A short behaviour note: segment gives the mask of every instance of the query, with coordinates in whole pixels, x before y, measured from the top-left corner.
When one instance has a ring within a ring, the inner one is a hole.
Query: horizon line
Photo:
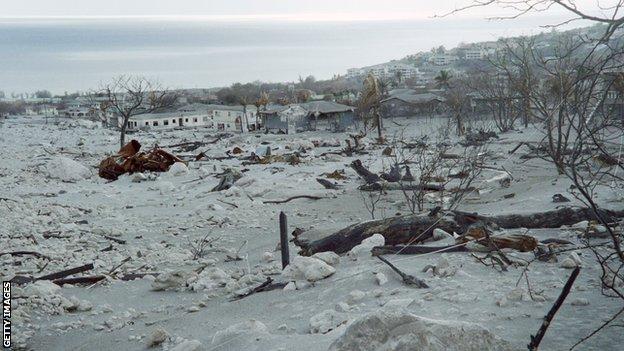
[[[443,20],[476,19],[486,21],[492,21],[483,15],[466,14],[443,17],[436,17],[436,14],[423,14],[396,12],[375,13],[371,12],[352,13],[338,12],[307,12],[305,13],[277,14],[259,14],[237,15],[228,14],[210,15],[40,15],[0,16],[0,21],[63,21],[98,20],[148,20],[197,22],[214,21],[264,21],[275,20],[287,22],[330,22],[395,21],[418,20]],[[558,16],[548,15],[532,16],[532,18],[552,18]]]

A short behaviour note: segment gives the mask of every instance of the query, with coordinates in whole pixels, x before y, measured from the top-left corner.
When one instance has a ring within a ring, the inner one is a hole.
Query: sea
[[[56,94],[94,89],[113,77],[122,74],[142,75],[159,81],[162,85],[172,88],[205,88],[226,86],[236,82],[266,81],[271,82],[291,82],[312,74],[318,79],[326,79],[338,74],[345,74],[348,68],[366,66],[397,59],[442,45],[449,48],[464,42],[489,41],[508,36],[535,34],[545,30],[536,20],[492,21],[480,18],[462,20],[431,18],[415,20],[385,21],[313,21],[195,20],[191,21],[150,18],[97,18],[93,19],[51,18],[20,19],[6,18],[0,20],[0,90],[8,94],[47,89]]]

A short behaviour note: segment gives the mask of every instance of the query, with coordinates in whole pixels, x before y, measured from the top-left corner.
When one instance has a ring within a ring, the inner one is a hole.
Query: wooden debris
[[[404,284],[418,288],[429,288],[429,286],[422,280],[411,275],[405,273],[398,269],[398,268],[381,256],[375,256],[383,262],[387,264],[392,269],[401,276],[402,279]]]
[[[549,311],[544,318],[544,320],[537,333],[535,336],[531,335],[531,340],[528,345],[528,349],[533,351],[537,350],[543,338],[555,315],[570,292],[573,284],[580,272],[580,267],[576,267],[568,279],[560,294],[555,302]]]
[[[159,148],[155,148],[147,152],[140,152],[141,145],[137,140],[133,140],[122,147],[117,154],[102,160],[99,166],[99,177],[110,180],[117,180],[120,175],[127,173],[144,172],[144,171],[163,172],[168,171],[170,166],[177,162],[184,162],[183,160]]]
[[[558,210],[522,215],[515,214],[494,216],[483,216],[473,213],[458,211],[449,211],[437,217],[424,214],[412,214],[354,224],[326,237],[309,242],[304,236],[295,237],[294,243],[302,248],[301,254],[310,256],[317,252],[332,251],[339,253],[346,253],[365,239],[376,233],[383,235],[387,245],[414,244],[420,243],[431,237],[434,229],[438,228],[450,233],[465,233],[469,226],[478,222],[485,226],[504,228],[558,228],[564,225],[569,225],[595,218],[589,208],[576,209],[568,208],[563,208]],[[508,238],[503,237],[502,241],[496,242],[499,247],[510,246],[527,249],[536,243],[530,237]],[[624,218],[624,211],[602,210],[601,214],[604,219]],[[477,235],[474,231],[471,235]]]
[[[325,189],[337,190],[339,189],[338,185],[335,184],[325,179],[320,178],[316,178],[316,181],[322,185]]]
[[[400,255],[424,254],[429,253],[458,252],[465,252],[470,251],[463,245],[459,246],[455,245],[436,247],[431,246],[413,245],[386,245],[384,246],[379,246],[373,247],[372,252],[372,256],[377,256],[389,254]]]
[[[367,184],[370,183],[374,183],[380,181],[380,177],[376,174],[373,173],[364,167],[362,163],[358,158],[351,163],[351,167],[355,170],[357,174],[365,180]]]
[[[38,252],[32,251],[12,251],[8,252],[0,252],[0,256],[7,255],[18,256],[27,255],[31,255],[36,257],[45,259],[50,260],[50,257],[49,257]]]
[[[275,290],[279,289],[283,289],[287,284],[286,282],[274,282],[271,277],[267,277],[267,280],[258,286],[247,292],[243,294],[238,295],[230,299],[230,301],[235,301],[240,300],[247,297],[259,292],[263,292]]]
[[[107,278],[103,275],[97,275],[95,276],[74,277],[72,278],[65,278],[53,280],[52,282],[60,286],[67,284],[72,285],[89,284],[93,284]]]
[[[277,204],[286,203],[296,199],[305,198],[307,199],[318,200],[325,198],[323,197],[308,195],[296,195],[298,196],[293,196],[288,198],[284,200],[271,200],[263,201],[264,204]]]

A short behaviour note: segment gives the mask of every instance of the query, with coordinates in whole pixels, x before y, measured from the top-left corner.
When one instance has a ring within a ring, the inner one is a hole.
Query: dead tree
[[[120,147],[125,146],[125,135],[131,119],[135,116],[150,113],[173,106],[177,100],[177,95],[163,88],[156,82],[140,76],[130,76],[122,75],[112,79],[110,83],[105,84],[98,93],[106,97],[106,101],[107,109],[118,115],[119,119],[120,139]]]

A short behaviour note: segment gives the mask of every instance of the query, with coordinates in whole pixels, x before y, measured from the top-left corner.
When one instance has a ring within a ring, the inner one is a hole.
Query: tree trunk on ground
[[[311,242],[301,235],[295,237],[294,243],[302,248],[301,254],[310,256],[317,252],[332,251],[339,253],[346,253],[365,239],[377,233],[383,235],[386,241],[386,245],[413,244],[421,243],[431,237],[434,229],[438,228],[450,233],[463,233],[469,225],[479,222],[504,228],[558,228],[564,225],[571,225],[581,221],[595,219],[592,211],[587,208],[577,209],[563,208],[558,210],[524,215],[513,214],[494,216],[483,216],[476,214],[458,211],[451,211],[440,217],[424,215],[406,215],[379,220],[369,221],[352,225],[326,237]],[[616,218],[624,218],[624,210],[620,211],[603,210],[601,214],[610,221]]]

